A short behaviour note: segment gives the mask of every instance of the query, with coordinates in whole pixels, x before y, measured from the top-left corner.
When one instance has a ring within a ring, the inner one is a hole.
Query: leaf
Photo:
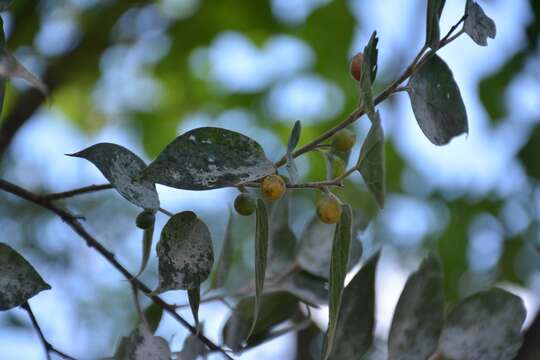
[[[271,328],[289,319],[298,311],[296,298],[292,295],[284,292],[274,292],[265,294],[259,300],[254,297],[245,298],[239,301],[225,325],[222,332],[224,343],[234,351],[238,352],[251,342],[260,340],[269,334]],[[249,325],[254,323],[254,319],[255,310],[258,301],[260,302],[260,311],[255,327],[251,332],[251,336],[247,339],[250,332]]]
[[[496,26],[494,21],[485,14],[483,10],[477,2],[472,0],[467,0],[465,13],[467,14],[464,23],[464,30],[471,38],[474,42],[481,46],[487,46],[487,37],[494,39],[496,35]]]
[[[433,55],[426,63],[422,65],[418,71],[412,75],[408,87],[408,91],[415,117],[421,129],[427,138],[435,145],[445,145],[454,137],[468,132],[468,127],[466,110],[458,87],[448,66],[438,55]]]
[[[362,146],[357,164],[357,168],[361,174],[368,188],[374,197],[379,207],[384,209],[384,201],[386,190],[385,161],[384,144],[384,135],[378,111],[377,111],[373,119],[371,127]]]
[[[268,240],[268,217],[265,205],[263,200],[257,198],[256,219],[255,253],[255,300],[253,312],[253,320],[247,338],[251,336],[256,327],[260,306],[261,297],[263,292],[266,269],[267,262]]]
[[[215,268],[214,273],[211,279],[210,289],[217,289],[222,288],[225,284],[231,268],[234,258],[234,246],[232,226],[233,226],[233,215],[229,210],[229,217],[227,225],[225,232],[225,236],[222,245],[219,257]]]
[[[317,277],[305,271],[297,271],[287,278],[284,289],[290,293],[295,295],[301,301],[309,304],[312,306],[327,305],[328,301],[328,290],[326,286],[326,280]]]
[[[159,285],[156,292],[162,292],[175,289],[192,289],[198,287],[209,276],[213,263],[214,258],[210,233],[206,224],[197,218],[196,214],[190,211],[186,211],[173,215],[165,225],[161,233],[161,238],[157,245],[157,253],[159,260]]]
[[[357,274],[353,278],[344,290],[337,323],[334,351],[330,357],[333,360],[338,360],[359,359],[366,354],[372,345],[373,341],[373,333],[375,322],[375,276],[377,264],[380,256],[380,252],[378,252],[371,257]]]
[[[521,344],[521,328],[526,316],[526,310],[520,298],[502,289],[495,288],[477,293],[465,299],[457,305],[449,315],[447,319],[439,340],[439,353],[443,356],[455,360],[462,360],[483,359],[498,360],[513,359],[517,353]]]
[[[6,310],[21,305],[41,291],[51,289],[50,285],[46,283],[29,262],[25,260],[22,256],[8,245],[4,243],[0,243],[0,311]]]
[[[197,336],[191,334],[185,338],[182,349],[179,354],[178,360],[196,360],[200,357],[206,358],[210,351],[201,341]],[[202,325],[199,331],[203,332]]]
[[[377,61],[378,53],[377,46],[378,40],[376,32],[373,32],[368,43],[364,49],[364,63],[361,70],[360,89],[360,104],[371,118],[375,111],[372,90],[372,84],[375,79],[377,68]]]
[[[151,227],[143,230],[142,249],[142,256],[141,265],[139,270],[135,277],[136,278],[140,276],[147,266],[151,251],[153,240],[154,224]]]
[[[289,193],[285,193],[279,200],[275,201],[271,211],[271,219],[269,229],[268,260],[266,273],[268,277],[279,274],[292,267],[295,259],[297,242],[296,237],[289,225],[289,208],[291,200]]]
[[[115,360],[170,360],[171,356],[171,353],[168,342],[163,338],[158,336],[154,336],[144,324],[140,323],[136,329],[127,337],[122,338],[114,357]]]
[[[286,155],[287,161],[287,170],[289,174],[292,184],[296,184],[298,180],[298,171],[292,153],[298,143],[300,137],[301,129],[301,125],[300,121],[296,121],[294,125],[288,140],[287,151]]]
[[[439,21],[445,4],[445,0],[428,0],[427,14],[426,27],[426,45],[434,50],[438,50],[440,39],[440,32]]]
[[[330,271],[330,267],[332,248],[332,240],[334,236],[336,226],[322,223],[315,214],[308,223],[302,234],[298,245],[297,256],[297,260],[300,267],[308,272],[321,278],[328,279]],[[353,221],[353,238],[348,266],[348,271],[357,263],[361,256],[362,252],[362,244],[356,240],[356,235],[360,229],[359,228],[360,223],[355,212],[355,218]]]
[[[253,140],[239,133],[221,128],[203,127],[189,131],[178,137],[163,150],[156,159],[143,171],[143,178],[149,181],[180,189],[195,190],[205,190],[237,185],[237,184],[256,180],[275,172],[274,166],[266,157],[260,145]]]
[[[48,95],[48,91],[47,86],[43,83],[44,82],[27,69],[9,52],[5,46],[0,46],[0,77],[4,79],[10,79],[17,78],[22,79],[29,83],[33,87],[37,89],[41,92],[46,96]]]
[[[189,303],[195,323],[195,327],[198,327],[199,323],[199,319],[198,314],[200,302],[200,287],[198,286],[194,288],[192,288],[187,290]]]
[[[153,334],[155,333],[161,321],[163,313],[163,308],[152,302],[144,311],[143,313],[147,323],[149,327],[150,332]]]
[[[388,347],[389,360],[405,360],[426,359],[436,351],[438,339],[444,322],[444,313],[443,276],[440,261],[433,255],[429,255],[422,263],[417,271],[408,278],[395,310],[389,336]]]
[[[159,207],[159,198],[154,184],[148,181],[138,179],[142,170],[147,166],[139,157],[127,149],[119,145],[108,143],[99,143],[73,154],[66,154],[69,156],[83,158],[94,164],[121,195],[130,202],[142,208],[156,211]]]
[[[334,238],[332,248],[329,282],[329,321],[325,341],[322,358],[326,360],[333,351],[337,327],[337,320],[341,304],[345,278],[347,271],[347,266],[349,257],[349,253],[352,235],[352,211],[350,205],[343,205],[343,209],[341,217],[335,228]]]

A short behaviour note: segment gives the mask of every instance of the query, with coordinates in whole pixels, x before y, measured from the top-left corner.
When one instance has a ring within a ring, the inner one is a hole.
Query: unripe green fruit
[[[286,185],[284,180],[281,176],[277,175],[269,175],[262,180],[261,187],[261,191],[264,197],[269,200],[276,200],[280,198],[284,193],[286,189]]]
[[[350,73],[353,78],[357,81],[360,81],[361,77],[362,67],[364,61],[364,57],[363,53],[359,52],[351,59],[350,66]]]
[[[335,224],[340,219],[342,211],[342,207],[339,201],[332,195],[326,195],[320,199],[317,203],[317,214],[319,218],[323,223],[330,224]]]
[[[344,129],[334,135],[332,140],[332,144],[333,148],[337,151],[344,152],[350,151],[354,145],[356,141],[356,134],[350,130]]]
[[[342,175],[345,171],[345,169],[346,165],[344,160],[339,157],[334,156],[332,160],[332,174],[333,178],[337,178]]]
[[[248,216],[252,214],[255,210],[256,206],[256,203],[254,199],[251,195],[244,193],[238,195],[235,199],[234,203],[234,207],[237,213],[244,216]]]
[[[136,219],[136,226],[142,229],[148,229],[152,226],[154,225],[155,219],[155,215],[153,212],[148,210],[145,210],[139,214]]]

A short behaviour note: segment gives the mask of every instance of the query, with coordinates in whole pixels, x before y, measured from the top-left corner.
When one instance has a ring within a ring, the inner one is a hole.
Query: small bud
[[[276,200],[280,198],[284,193],[286,189],[286,184],[282,177],[278,175],[269,175],[262,180],[261,186],[261,190],[265,198],[269,200]]]
[[[256,205],[254,198],[250,195],[246,193],[243,193],[238,195],[235,199],[234,203],[234,207],[237,213],[244,216],[248,216],[250,215],[255,211]]]
[[[149,210],[145,210],[139,214],[136,219],[136,226],[142,229],[148,229],[152,226],[154,225],[155,220],[155,216],[153,212]]]
[[[364,57],[363,53],[359,52],[352,59],[350,63],[350,73],[353,78],[357,81],[360,81],[361,77],[362,67],[364,61]]]

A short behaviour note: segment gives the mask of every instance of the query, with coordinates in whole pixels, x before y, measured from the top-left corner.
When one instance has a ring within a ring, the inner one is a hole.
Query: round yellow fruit
[[[317,204],[317,213],[318,217],[323,223],[330,224],[335,224],[340,219],[342,211],[341,203],[332,195],[326,195],[320,199]]]
[[[286,185],[284,180],[281,176],[277,175],[269,175],[262,180],[261,187],[261,191],[264,197],[269,200],[276,200],[280,198],[284,194],[286,189]]]
[[[354,145],[356,141],[356,134],[352,131],[347,129],[343,129],[334,135],[332,141],[332,147],[337,151],[342,152],[346,152],[351,150]]]
[[[252,214],[255,210],[256,206],[256,203],[254,199],[251,195],[244,193],[238,195],[235,199],[234,203],[234,207],[237,213],[244,216],[248,216]]]

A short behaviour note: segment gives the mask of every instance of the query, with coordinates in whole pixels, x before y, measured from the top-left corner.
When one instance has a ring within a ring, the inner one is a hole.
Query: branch
[[[400,77],[389,85],[380,93],[374,98],[374,105],[377,105],[385,100],[390,96],[396,92],[402,91],[401,84],[418,70],[419,66],[429,57],[445,46],[450,43],[464,33],[462,29],[452,37],[451,35],[455,30],[464,20],[467,16],[463,16],[449,31],[441,41],[437,50],[431,50],[423,56],[427,48],[426,45],[422,48],[407,68],[403,72]],[[294,151],[291,155],[295,158],[318,147],[324,141],[329,139],[336,133],[352,124],[365,114],[364,108],[357,108],[344,120],[333,127],[307,144]],[[284,155],[280,160],[273,165],[278,168],[286,164],[287,160]]]
[[[116,259],[114,254],[107,249],[91,235],[87,231],[73,214],[54,205],[50,200],[44,199],[38,195],[0,178],[0,189],[26,200],[50,211],[57,215],[83,239],[85,240],[87,245],[93,248],[99,253],[117,270],[134,286],[142,292],[161,308],[168,313],[177,321],[203,342],[210,350],[220,352],[228,359],[232,359],[222,348],[215,344],[194,327],[189,324],[185,319],[176,312],[174,306],[169,304],[156,294],[146,285],[136,278],[121,264]]]
[[[76,360],[76,359],[62,352],[57,349],[45,338],[44,334],[39,325],[28,302],[26,302],[20,306],[27,312],[29,316],[33,326],[37,333],[44,348],[46,352],[46,356],[47,360],[51,360],[50,353],[55,353],[61,357],[68,360]]]

